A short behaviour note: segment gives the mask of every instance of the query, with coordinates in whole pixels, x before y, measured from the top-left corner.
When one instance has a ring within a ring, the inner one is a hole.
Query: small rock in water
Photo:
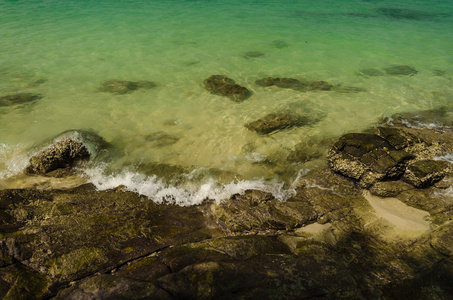
[[[299,91],[330,91],[334,86],[324,81],[301,81],[297,79],[291,78],[278,78],[268,77],[258,80],[254,81],[258,85],[266,87],[269,86],[276,86],[282,88],[286,88],[293,89]]]
[[[383,8],[379,8],[378,7],[377,12],[389,18],[396,19],[418,20],[422,20],[429,19],[435,17],[435,14],[425,12],[416,10],[397,8],[389,8],[385,7]]]
[[[300,89],[304,89],[308,86],[306,82],[302,82],[296,79],[290,78],[278,78],[268,77],[260,80],[257,80],[254,82],[258,85],[267,87],[268,86],[273,86],[273,85],[277,86],[281,88]]]
[[[151,142],[152,145],[159,148],[172,145],[176,143],[176,142],[180,139],[175,136],[166,133],[161,131],[157,132],[155,132],[148,135],[145,138],[146,141]]]
[[[136,82],[121,80],[107,80],[102,84],[101,91],[106,92],[117,94],[124,94],[129,93],[141,88],[145,89],[149,89],[153,88],[157,85],[156,84],[150,81],[140,81]]]
[[[45,174],[58,169],[73,167],[79,161],[90,159],[90,154],[87,148],[80,142],[74,139],[69,138],[65,138],[45,149],[30,159],[30,165],[26,169],[26,173],[31,174]]]
[[[15,94],[3,96],[0,97],[0,107],[3,106],[11,106],[33,102],[42,98],[43,97],[39,94],[25,93],[17,93],[19,94]]]
[[[259,51],[248,51],[242,54],[244,55],[241,55],[245,58],[254,58],[263,57],[265,54]]]
[[[280,49],[285,48],[289,46],[288,43],[287,43],[283,40],[275,40],[272,42],[272,46],[275,48]]]
[[[414,75],[418,73],[418,71],[413,68],[409,66],[399,65],[395,65],[397,66],[393,66],[385,68],[384,71],[389,75],[404,75],[409,76]]]
[[[307,89],[307,90],[312,91],[316,90],[321,91],[328,91],[332,89],[333,85],[330,84],[324,81],[311,81],[313,82],[309,82]]]
[[[279,130],[293,127],[298,126],[302,126],[310,124],[310,120],[306,117],[294,114],[282,112],[280,113],[272,113],[265,116],[253,122],[246,124],[245,127],[251,130],[261,134],[267,134]]]
[[[232,100],[237,102],[241,101],[245,99],[250,95],[250,91],[246,88],[239,85],[235,83],[235,81],[223,75],[212,75],[204,81],[205,88],[211,93],[216,95],[227,96]]]

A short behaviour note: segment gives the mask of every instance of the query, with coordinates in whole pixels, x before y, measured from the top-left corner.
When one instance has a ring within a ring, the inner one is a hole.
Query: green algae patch
[[[70,275],[82,270],[95,270],[99,268],[99,266],[108,261],[108,260],[103,249],[97,248],[83,248],[81,249],[77,249],[69,253],[47,261],[46,265],[48,266],[48,273],[52,276]]]
[[[33,271],[21,266],[19,267],[10,266],[0,270],[0,280],[2,289],[8,285],[9,290],[6,294],[0,293],[0,298],[3,294],[3,300],[33,299],[38,299],[44,296],[48,291],[48,289],[51,284],[51,280],[49,276]]]

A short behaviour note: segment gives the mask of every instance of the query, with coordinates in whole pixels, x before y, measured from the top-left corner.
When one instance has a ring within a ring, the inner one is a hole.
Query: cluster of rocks
[[[440,188],[430,187],[424,189],[408,188],[401,192],[402,201],[430,212],[434,229],[411,239],[388,239],[386,232],[392,231],[375,216],[361,189],[350,180],[325,168],[311,171],[294,187],[295,195],[283,203],[268,193],[254,190],[234,195],[221,204],[207,200],[200,205],[187,207],[165,204],[159,205],[140,195],[120,188],[98,192],[90,184],[67,190],[12,189],[0,191],[0,298],[5,299],[236,299],[294,299],[313,298],[338,299],[448,299],[452,297],[451,280],[453,276],[453,221],[453,204],[429,196]]]
[[[452,173],[452,166],[449,162],[440,160],[437,158],[453,152],[453,127],[446,126],[417,128],[401,126],[392,126],[386,125],[372,129],[366,133],[353,133],[342,136],[328,152],[327,159],[330,166],[334,171],[353,179],[363,188],[369,188],[373,191],[380,190],[379,195],[385,195],[381,188],[386,185],[392,188],[398,185],[394,182],[406,183],[418,188],[425,188],[433,185]],[[379,188],[372,188],[377,184]]]

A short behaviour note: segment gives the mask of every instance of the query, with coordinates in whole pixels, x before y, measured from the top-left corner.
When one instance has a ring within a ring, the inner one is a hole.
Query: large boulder
[[[223,75],[212,75],[204,81],[205,88],[211,93],[217,95],[225,96],[236,102],[239,102],[249,97],[250,91],[246,88],[235,83],[235,81]]]
[[[42,98],[43,97],[39,94],[27,93],[17,93],[19,94],[15,94],[3,96],[0,97],[0,107],[5,106],[13,106],[22,104],[31,103]]]

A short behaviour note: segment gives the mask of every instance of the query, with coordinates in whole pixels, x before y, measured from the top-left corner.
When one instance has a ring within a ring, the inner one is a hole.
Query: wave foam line
[[[246,180],[224,184],[220,184],[211,179],[202,184],[194,185],[187,184],[185,187],[178,187],[166,184],[161,180],[155,176],[146,176],[142,174],[131,172],[123,172],[122,174],[110,175],[104,175],[101,168],[95,168],[84,171],[89,181],[95,185],[98,190],[105,190],[123,186],[128,190],[146,196],[158,204],[167,203],[183,206],[197,205],[208,199],[213,200],[220,203],[228,199],[235,194],[241,194],[250,189],[253,189],[271,193],[278,200],[285,201],[295,194],[295,189],[284,189],[284,183],[267,182],[263,180]]]

